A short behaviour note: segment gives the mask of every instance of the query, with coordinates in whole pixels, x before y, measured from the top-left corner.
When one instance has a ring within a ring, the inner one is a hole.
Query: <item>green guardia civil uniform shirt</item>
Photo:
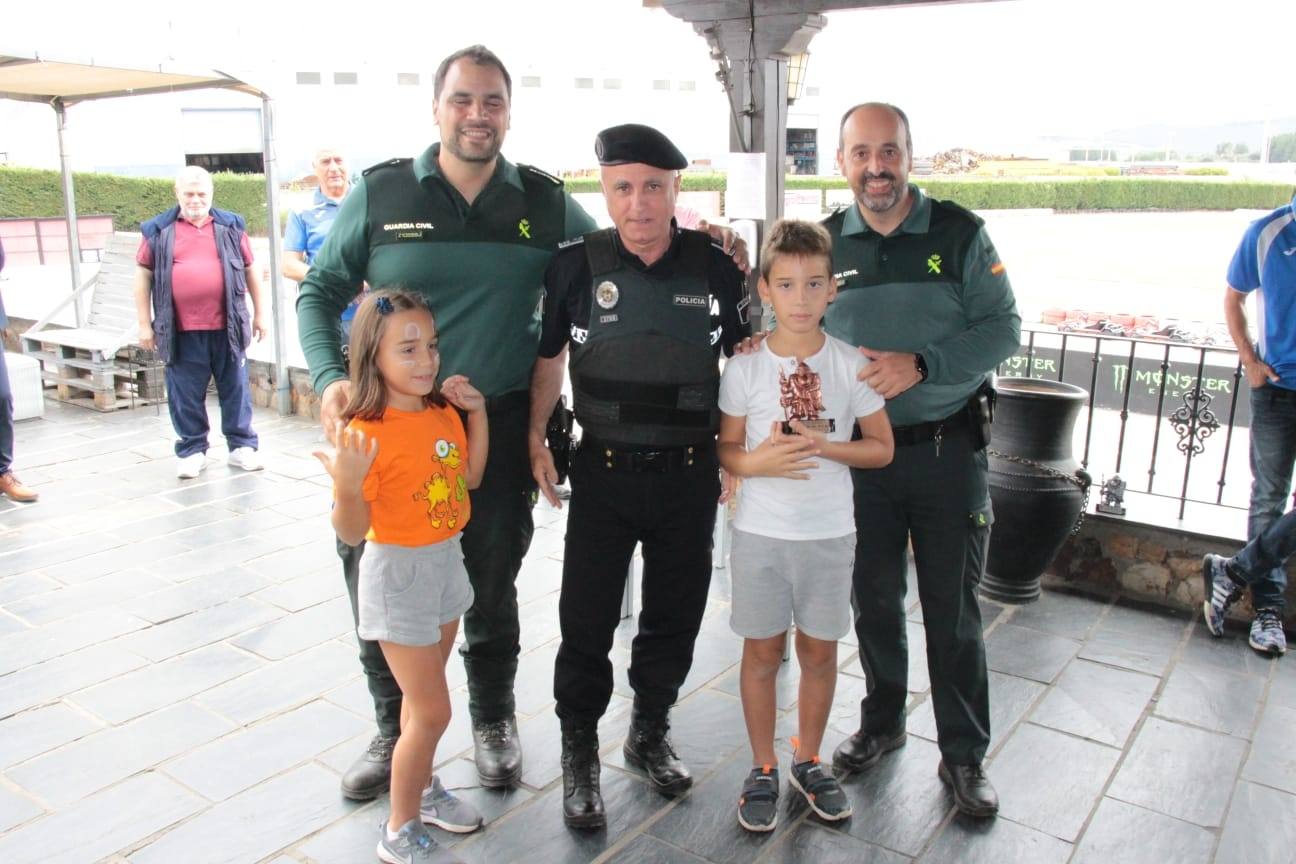
[[[832,238],[832,258],[838,293],[824,317],[827,332],[853,345],[883,351],[922,353],[929,372],[928,379],[887,402],[888,417],[897,426],[941,420],[957,413],[999,363],[1016,352],[1020,343],[1020,319],[1006,271],[978,216],[957,205],[928,198],[915,186],[909,185],[914,204],[902,224],[887,237],[868,227],[855,204],[828,217],[823,223]]]
[[[347,375],[338,339],[338,316],[364,281],[372,288],[399,287],[423,294],[434,314],[441,336],[441,377],[464,373],[487,397],[527,389],[539,338],[544,272],[559,243],[596,229],[596,223],[570,197],[559,180],[532,167],[512,164],[499,156],[493,176],[471,205],[441,174],[437,160],[440,143],[414,158],[393,160],[367,169],[343,202],[331,230],[303,282],[297,302],[300,340],[316,392]]]

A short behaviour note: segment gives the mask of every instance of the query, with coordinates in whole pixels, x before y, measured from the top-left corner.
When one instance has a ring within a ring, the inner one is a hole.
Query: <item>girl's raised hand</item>
[[[454,375],[447,378],[441,385],[441,392],[450,403],[464,411],[472,412],[485,409],[485,397],[474,387],[469,383],[469,379],[463,375]]]
[[[313,455],[318,459],[332,478],[338,491],[359,494],[365,478],[376,457],[378,450],[378,441],[367,437],[362,430],[349,428],[339,420],[335,428],[334,440],[337,444],[331,457],[326,451],[314,451]]]

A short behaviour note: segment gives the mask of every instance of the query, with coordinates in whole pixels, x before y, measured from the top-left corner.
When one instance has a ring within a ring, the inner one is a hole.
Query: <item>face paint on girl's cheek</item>
[[[412,340],[419,343],[422,339],[421,330],[418,325],[412,322],[407,322],[404,329],[403,335],[406,340]],[[408,367],[415,367],[415,360],[411,358],[399,361],[400,365]]]

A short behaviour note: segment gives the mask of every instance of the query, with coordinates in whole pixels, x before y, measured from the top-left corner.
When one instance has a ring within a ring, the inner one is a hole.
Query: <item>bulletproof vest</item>
[[[678,266],[672,279],[654,278],[626,265],[618,254],[612,229],[586,234],[584,244],[591,272],[591,299],[587,338],[583,343],[572,343],[570,366],[576,417],[585,433],[606,442],[644,446],[684,446],[712,438],[720,425],[717,405],[719,378],[716,356],[710,340],[712,302],[709,289],[710,238],[704,233],[684,230],[680,232]]]

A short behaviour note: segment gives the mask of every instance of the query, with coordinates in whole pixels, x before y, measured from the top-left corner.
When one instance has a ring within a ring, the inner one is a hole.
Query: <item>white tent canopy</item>
[[[220,71],[175,68],[165,65],[144,68],[125,65],[102,65],[91,59],[82,62],[48,59],[37,54],[15,55],[0,53],[0,98],[48,104],[55,110],[67,223],[73,296],[80,286],[80,254],[72,172],[65,140],[66,108],[82,101],[215,88],[235,90],[262,99],[262,132],[269,238],[277,403],[280,413],[290,413],[291,399],[286,362],[284,317],[281,313],[280,235],[271,96],[256,86]],[[84,322],[79,300],[75,312],[78,327]]]

